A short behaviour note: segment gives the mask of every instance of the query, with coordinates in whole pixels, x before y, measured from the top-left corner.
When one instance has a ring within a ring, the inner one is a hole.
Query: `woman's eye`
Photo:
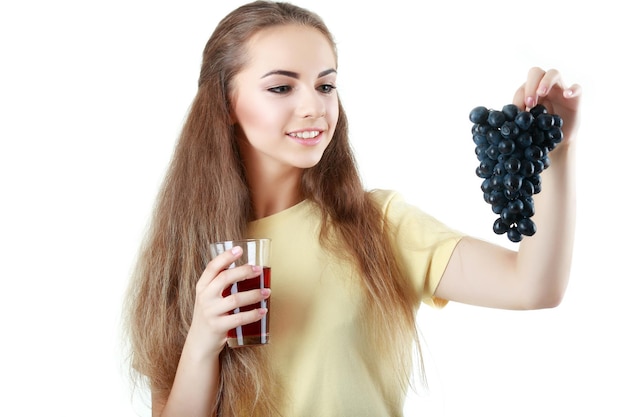
[[[274,87],[268,89],[268,91],[279,94],[285,94],[291,91],[292,88],[290,86],[286,85],[283,85]]]
[[[320,86],[319,85],[318,89],[320,92],[325,93],[330,93],[337,88],[335,86],[331,84],[324,84]]]

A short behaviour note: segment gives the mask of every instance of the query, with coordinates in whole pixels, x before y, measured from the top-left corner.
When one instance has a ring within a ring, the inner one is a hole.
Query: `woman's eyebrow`
[[[332,73],[335,73],[336,75],[337,71],[336,70],[331,68],[321,72],[318,74],[318,78],[319,78],[323,77]]]
[[[292,71],[282,70],[273,70],[263,75],[261,78],[263,78],[267,77],[271,75],[282,75],[296,79],[300,79],[300,74],[297,73]],[[328,69],[323,71],[318,74],[318,78],[320,78],[332,73],[338,72],[334,69]]]

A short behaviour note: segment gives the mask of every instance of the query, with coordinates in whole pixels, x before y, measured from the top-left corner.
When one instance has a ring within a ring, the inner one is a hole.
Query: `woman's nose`
[[[304,89],[306,90],[301,90],[302,94],[301,95],[297,113],[299,117],[306,118],[317,118],[325,116],[325,105],[324,101],[319,92],[315,89]]]

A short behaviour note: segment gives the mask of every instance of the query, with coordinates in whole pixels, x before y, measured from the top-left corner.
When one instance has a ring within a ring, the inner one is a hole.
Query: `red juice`
[[[259,344],[267,344],[269,341],[269,311],[270,301],[269,298],[256,303],[239,308],[230,313],[247,311],[258,308],[267,308],[268,312],[257,321],[252,323],[237,327],[228,331],[228,343],[230,347]],[[264,288],[270,288],[271,278],[271,267],[263,267],[261,275],[256,277],[237,282],[223,292],[223,296],[227,296],[233,293],[242,292],[255,289]]]

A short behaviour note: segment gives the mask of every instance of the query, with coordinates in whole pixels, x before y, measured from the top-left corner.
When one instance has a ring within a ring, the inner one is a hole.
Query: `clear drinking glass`
[[[243,254],[228,267],[232,268],[242,265],[256,265],[262,267],[262,272],[259,276],[234,283],[231,287],[224,290],[223,295],[224,296],[253,289],[270,288],[271,282],[271,269],[270,265],[271,239],[249,239],[215,242],[210,244],[210,253],[211,259],[224,252],[238,246],[242,248]],[[270,302],[269,298],[259,302],[233,310],[231,314],[258,308],[267,308],[267,314],[261,317],[259,321],[234,328],[228,331],[228,347],[234,348],[243,346],[268,344],[269,340]]]

